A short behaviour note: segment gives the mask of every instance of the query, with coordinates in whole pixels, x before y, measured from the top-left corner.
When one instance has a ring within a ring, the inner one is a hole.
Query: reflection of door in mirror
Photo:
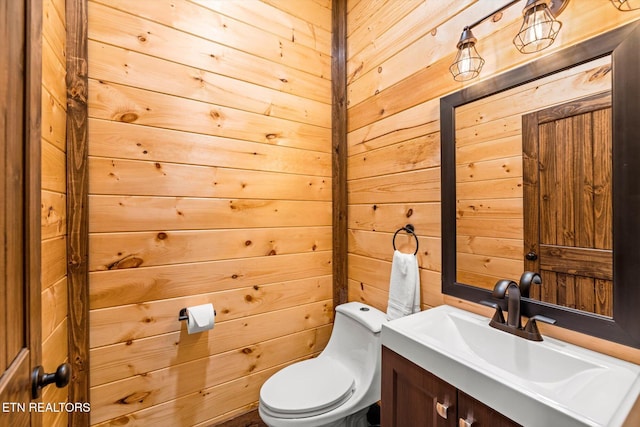
[[[525,194],[529,187],[523,172],[529,154],[523,154],[523,141],[529,131],[523,128],[523,118],[549,110],[564,111],[565,117],[588,112],[576,110],[575,102],[612,91],[611,56],[605,56],[555,73],[455,108],[456,222],[456,282],[491,290],[499,279],[519,280],[524,270],[539,271],[540,263],[533,265],[524,259],[531,249],[525,234],[529,219],[525,212]],[[558,294],[575,292],[575,287],[567,291],[566,282],[572,280],[562,275],[572,269],[570,251],[559,254],[555,247],[550,254],[563,266],[559,275],[552,277],[546,273],[543,279],[545,295],[542,299],[558,304],[611,316],[612,297],[597,294],[612,284],[598,281],[607,279],[599,276],[594,283],[593,309],[584,294],[574,301],[558,299]],[[596,172],[607,173],[610,179],[612,161],[609,153],[607,169],[600,165],[593,165]],[[600,223],[595,224],[592,211],[587,218],[577,220],[579,224],[591,222],[597,228],[594,233],[602,231]],[[592,202],[607,201],[610,222],[611,200],[609,194],[594,198]],[[583,180],[571,167],[571,181]],[[531,287],[532,296],[540,297],[540,287]],[[558,153],[561,159],[574,158],[574,154]],[[591,210],[603,214],[601,205],[593,205]],[[583,208],[573,205],[574,215],[580,215]],[[590,121],[600,113],[588,111]],[[600,124],[590,126],[598,132],[603,132]],[[547,125],[550,129],[560,126],[560,122]],[[561,126],[573,126],[571,118]],[[607,231],[611,245],[611,222]],[[604,151],[598,147],[593,153],[599,155]],[[607,130],[611,129],[610,108]],[[556,265],[547,270],[559,272]],[[536,256],[541,256],[540,251],[535,247]],[[595,192],[601,192],[600,187],[594,187]],[[596,156],[596,161],[602,161],[601,156]],[[554,288],[555,300],[550,294]],[[589,263],[595,263],[592,256]],[[574,120],[587,120],[583,117]]]
[[[612,317],[612,275],[612,161],[611,94],[606,92],[524,115],[522,119],[524,206],[524,228],[525,270],[540,272],[542,279],[542,287],[532,287],[531,297],[559,305]]]

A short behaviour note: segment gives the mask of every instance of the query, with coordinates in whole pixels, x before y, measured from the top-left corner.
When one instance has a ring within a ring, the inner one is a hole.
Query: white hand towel
[[[419,272],[417,259],[414,254],[408,254],[395,250],[394,252],[391,271],[387,315],[388,320],[392,320],[401,317],[420,311],[420,289]]]

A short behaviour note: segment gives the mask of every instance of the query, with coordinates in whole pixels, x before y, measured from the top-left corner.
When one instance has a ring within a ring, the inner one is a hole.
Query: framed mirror
[[[522,314],[530,317],[538,313],[556,319],[559,326],[640,349],[640,250],[635,247],[640,240],[640,113],[640,25],[637,21],[441,98],[442,212],[442,293],[477,302],[490,299],[493,286],[500,278],[518,281],[525,270],[539,272],[543,278],[543,287],[531,286],[529,297],[522,298]]]

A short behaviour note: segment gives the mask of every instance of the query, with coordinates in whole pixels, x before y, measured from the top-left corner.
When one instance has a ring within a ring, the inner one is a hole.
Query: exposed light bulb
[[[460,74],[461,78],[465,79],[470,78],[470,73],[472,73],[472,61],[471,50],[468,46],[466,47],[463,46],[460,50],[460,58],[458,61],[458,70]]]
[[[525,8],[522,27],[516,36],[513,41],[518,50],[523,53],[533,53],[544,49],[553,43],[562,25],[561,21],[557,21],[550,11],[546,2],[541,0],[535,1],[530,0]]]
[[[458,51],[455,60],[449,69],[456,81],[462,81],[471,79],[477,77],[479,74],[485,61],[480,56],[475,48],[476,40],[471,31],[467,26],[462,33],[460,40],[457,45]]]
[[[523,37],[525,45],[531,46],[531,50],[537,51],[544,48],[546,43],[551,44],[544,36],[550,32],[550,22],[544,20],[544,13],[539,11],[535,11],[529,15],[527,24],[528,28]]]

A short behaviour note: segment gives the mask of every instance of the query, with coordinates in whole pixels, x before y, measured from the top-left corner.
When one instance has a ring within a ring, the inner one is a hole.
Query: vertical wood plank
[[[89,306],[88,283],[88,130],[87,122],[88,114],[87,101],[88,97],[87,28],[88,19],[87,0],[79,0],[66,3],[67,41],[67,105],[67,227],[68,233],[67,246],[68,262],[69,360],[72,365],[72,377],[69,387],[69,402],[89,402]],[[69,424],[80,426],[89,425],[89,413],[77,411],[69,414]]]
[[[43,0],[30,0],[26,2],[27,32],[26,36],[28,45],[26,57],[26,109],[28,113],[26,135],[26,152],[27,159],[25,169],[26,210],[27,214],[25,233],[25,255],[24,259],[29,313],[26,326],[29,333],[30,361],[33,368],[42,362],[41,292],[41,173],[42,71],[43,7]],[[31,427],[38,427],[42,425],[42,414],[31,414]]]
[[[3,244],[0,259],[0,271],[3,275],[0,281],[0,296],[3,302],[0,308],[4,312],[0,316],[0,342],[3,346],[0,350],[0,369],[4,372],[8,365],[7,358],[7,317],[9,312],[6,295],[7,290],[6,285],[6,262],[4,254],[5,249]],[[3,196],[0,200],[0,230],[6,230],[6,213],[8,204],[4,196],[6,191],[6,173],[4,173],[8,161],[4,144],[0,150],[0,165],[2,165],[3,173],[0,173],[0,191]],[[0,82],[9,82],[11,74],[7,59],[9,52],[10,43],[7,37],[3,37],[0,41],[0,51],[4,64],[0,69]],[[0,84],[0,106],[8,105],[9,99],[9,84]],[[9,22],[11,18],[6,7],[0,10],[0,23],[3,29],[10,28]],[[11,118],[7,115],[11,112],[9,108],[3,108],[0,115],[0,126],[4,132],[6,124]],[[5,141],[5,133],[2,140]]]
[[[613,204],[612,185],[612,125],[611,108],[600,110],[593,112],[593,144],[600,149],[593,151],[593,161],[594,165],[593,169],[594,203],[594,226],[595,230],[594,243],[593,247],[601,249],[613,249],[613,217],[612,208]]]
[[[556,215],[558,211],[557,200],[558,198],[554,183],[554,179],[556,167],[556,160],[550,145],[555,139],[555,134],[552,125],[546,124],[539,127],[540,190],[540,200],[539,204],[540,208],[540,244],[556,244],[556,228],[557,224]]]
[[[558,245],[575,246],[575,229],[574,220],[575,216],[574,212],[575,202],[573,183],[575,182],[574,169],[574,140],[572,130],[572,119],[566,119],[555,122],[557,140],[552,142],[551,150],[555,150],[556,164],[556,168],[555,185],[560,196],[557,200],[559,210],[557,211],[558,219],[558,226],[556,231]],[[564,146],[558,148],[558,141],[564,141]]]
[[[576,300],[576,309],[589,312],[595,312],[595,292],[594,285],[595,279],[589,277],[575,276]]]
[[[9,27],[4,34],[9,41],[6,47],[8,51],[5,56],[9,70],[8,80],[5,80],[8,86],[3,104],[5,122],[3,128],[3,148],[5,152],[5,166],[3,171],[6,180],[4,190],[5,216],[3,234],[3,245],[5,261],[3,272],[6,283],[6,292],[3,296],[6,306],[3,314],[6,318],[6,340],[3,345],[7,352],[7,363],[10,364],[26,344],[24,341],[25,333],[23,320],[26,316],[23,297],[25,293],[23,288],[24,280],[21,258],[24,252],[22,237],[23,223],[23,215],[15,213],[24,213],[23,178],[23,147],[25,136],[23,127],[26,123],[24,98],[25,76],[22,72],[16,72],[23,67],[22,51],[26,42],[23,33],[26,23],[22,20],[25,15],[24,3],[10,2],[6,6],[8,19],[22,18],[20,22],[9,23]]]
[[[573,118],[573,133],[575,140],[574,148],[575,168],[575,178],[574,182],[575,188],[575,245],[581,247],[593,247],[594,230],[593,199],[593,156],[592,133],[592,126],[591,113],[577,116]]]
[[[562,301],[562,305],[572,308],[576,308],[576,293],[575,276],[570,276],[567,280],[567,285],[565,290],[565,294],[562,299],[558,298],[558,301]]]
[[[608,280],[596,279],[595,282],[595,313],[609,317],[613,317],[613,281]]]
[[[333,213],[332,217],[333,231],[333,266],[334,288],[333,294],[334,306],[346,302],[348,297],[347,236],[347,137],[347,103],[346,60],[346,21],[347,11],[346,0],[334,0],[332,9],[332,157]]]
[[[540,299],[546,302],[555,303],[557,299],[557,283],[562,280],[561,275],[551,271],[546,270],[542,270],[540,273],[542,278],[541,293]]]
[[[0,341],[0,368],[3,372],[7,367],[7,345],[5,337],[7,336],[7,318],[5,313],[8,313],[6,300],[7,284],[4,274],[6,270],[6,263],[4,253],[4,245],[0,250],[0,270],[4,276],[0,280],[0,294],[3,299],[0,309],[4,312],[0,317],[0,336],[3,337]],[[0,210],[0,230],[6,230],[6,208],[3,206]],[[0,193],[4,201],[5,189],[5,173],[0,173]],[[0,81],[6,82],[8,78],[8,66],[0,67]],[[6,91],[7,87],[4,85],[0,85],[0,104],[5,105]],[[4,169],[6,166],[6,149],[0,149],[0,164]],[[4,10],[0,10],[0,21],[5,28],[8,27],[8,16],[5,16]],[[4,114],[0,114],[0,126],[4,129],[8,118]],[[0,47],[6,52],[4,41]]]
[[[539,253],[540,229],[540,198],[538,148],[539,143],[538,138],[538,113],[532,113],[522,116],[523,172],[523,218],[524,228],[523,232],[524,244],[524,255],[531,252],[537,254]],[[524,257],[524,267],[525,271],[539,272],[539,256],[534,260],[530,260]],[[531,295],[534,298],[539,298],[540,294],[539,287],[533,287]]]

